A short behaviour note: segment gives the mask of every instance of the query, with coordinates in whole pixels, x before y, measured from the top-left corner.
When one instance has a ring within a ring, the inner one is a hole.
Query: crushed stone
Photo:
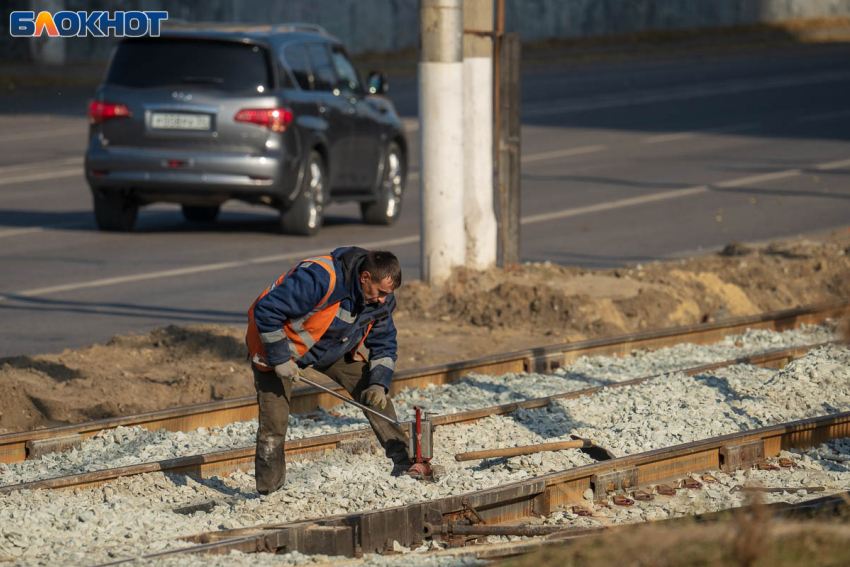
[[[828,322],[823,325],[807,326],[782,332],[749,329],[740,335],[729,336],[711,345],[682,344],[652,351],[636,350],[626,357],[582,357],[551,374],[524,374],[510,373],[499,376],[471,374],[453,383],[439,386],[431,385],[422,390],[414,388],[404,390],[393,396],[400,419],[408,420],[413,418],[413,406],[418,405],[435,414],[447,414],[613,383],[639,377],[653,375],[795,346],[828,342],[837,338],[836,324]],[[88,472],[252,446],[256,441],[257,420],[185,432],[149,431],[139,427],[121,427],[101,433],[83,442],[81,449],[47,455],[41,459],[0,465],[0,486],[11,485]],[[291,415],[287,436],[290,440],[363,428],[367,423],[359,409],[344,404],[329,411],[322,410],[306,415]]]
[[[484,448],[531,444],[562,439],[574,432],[596,439],[619,454],[627,454],[724,433],[850,409],[850,349],[832,346],[814,350],[778,371],[742,365],[695,377],[676,374],[627,388],[607,389],[582,399],[558,401],[550,407],[485,418],[476,423],[437,428],[435,461],[446,468],[446,474],[434,484],[423,484],[406,477],[392,478],[388,461],[381,455],[335,452],[315,461],[290,463],[285,488],[265,497],[254,492],[254,475],[243,472],[198,481],[183,475],[156,473],[123,478],[102,486],[70,491],[19,491],[0,497],[0,557],[21,565],[89,565],[188,545],[172,539],[179,536],[390,507],[474,491],[589,463],[590,459],[577,449],[519,457],[458,463],[452,458],[456,453]],[[683,514],[711,506],[713,487],[691,497],[688,491],[681,491],[674,503]],[[846,444],[827,446],[819,460],[829,460],[829,467],[845,467]],[[218,504],[208,512],[199,511],[189,515],[173,513],[174,508],[214,499]],[[619,521],[640,521],[644,502],[634,508],[616,511]],[[842,469],[826,470],[833,482],[844,483]],[[818,479],[801,477],[795,487]],[[815,472],[813,467],[787,474]]]

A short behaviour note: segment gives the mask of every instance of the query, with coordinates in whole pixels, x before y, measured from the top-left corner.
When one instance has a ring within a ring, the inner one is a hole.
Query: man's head
[[[385,251],[369,251],[365,257],[359,269],[359,280],[366,304],[384,303],[389,295],[402,284],[402,272],[398,259],[393,253]]]

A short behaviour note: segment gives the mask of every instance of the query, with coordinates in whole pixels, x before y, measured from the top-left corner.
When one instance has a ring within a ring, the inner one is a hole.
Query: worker
[[[330,255],[308,258],[280,277],[259,296],[248,312],[249,322],[246,339],[250,354],[259,408],[259,422],[255,460],[256,487],[260,494],[269,494],[282,487],[285,479],[284,443],[287,429],[292,389],[302,369],[311,366],[345,388],[353,398],[397,421],[396,411],[388,395],[397,358],[396,329],[391,316],[396,303],[393,293],[402,283],[402,273],[398,259],[389,251],[369,251],[355,246],[335,249]],[[408,436],[402,428],[388,421],[364,412],[388,458],[394,463],[392,475],[403,474],[412,466],[407,453]],[[370,352],[368,361],[357,351],[362,344]]]

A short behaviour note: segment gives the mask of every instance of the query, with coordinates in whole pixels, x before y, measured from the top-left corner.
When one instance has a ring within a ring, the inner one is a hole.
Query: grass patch
[[[770,521],[764,508],[757,507],[752,516],[737,512],[729,520],[717,523],[679,522],[675,523],[642,524],[610,532],[598,538],[579,540],[560,546],[545,548],[535,553],[505,561],[502,567],[836,567],[850,565],[850,527],[846,520],[812,521],[806,522]]]

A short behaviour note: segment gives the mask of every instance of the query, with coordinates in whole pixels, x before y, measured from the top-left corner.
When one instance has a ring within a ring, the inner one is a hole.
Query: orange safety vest
[[[282,329],[288,339],[293,360],[297,360],[309,351],[321,338],[330,326],[338,311],[340,302],[328,303],[335,286],[337,278],[332,256],[318,256],[301,261],[287,273],[281,276],[260,295],[251,306],[248,312],[249,324],[246,338],[252,363],[261,371],[270,371],[274,370],[268,363],[264,345],[254,318],[254,309],[258,301],[282,283],[284,279],[300,266],[311,263],[319,264],[328,272],[330,279],[328,291],[319,303],[307,314],[296,319],[286,319]],[[350,351],[352,355],[364,358],[356,351],[364,342],[374,323],[371,323],[360,342]]]

